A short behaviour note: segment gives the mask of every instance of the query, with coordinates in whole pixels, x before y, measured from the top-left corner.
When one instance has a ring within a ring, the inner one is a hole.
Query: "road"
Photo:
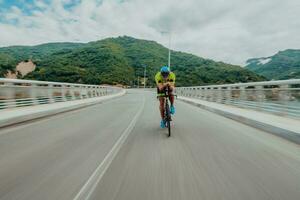
[[[73,199],[108,153],[139,111],[143,109],[141,114],[129,136],[96,187],[90,199],[117,200],[177,200],[197,200],[201,199],[214,200],[218,199],[231,200],[300,200],[300,146],[283,139],[182,102],[176,102],[177,112],[174,118],[172,138],[166,138],[166,130],[159,128],[159,117],[155,95],[150,92],[131,90],[125,96],[93,106],[20,125],[0,130],[0,200],[19,199],[34,200]]]

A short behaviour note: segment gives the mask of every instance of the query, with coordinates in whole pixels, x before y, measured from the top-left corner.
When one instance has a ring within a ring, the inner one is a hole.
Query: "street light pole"
[[[146,64],[144,67],[144,90],[146,86]]]
[[[168,66],[171,70],[171,31],[163,31],[160,33],[165,34],[169,34],[169,40],[168,55]]]

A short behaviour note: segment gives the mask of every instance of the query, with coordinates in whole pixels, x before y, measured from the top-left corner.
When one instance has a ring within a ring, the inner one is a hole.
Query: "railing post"
[[[227,87],[225,90],[225,99],[224,104],[230,104],[232,99],[232,87]]]
[[[196,87],[196,94],[198,95],[196,95],[198,99],[201,99],[202,94],[201,87]]]
[[[86,86],[82,86],[84,85],[80,86],[81,94],[81,99],[85,99],[87,95],[86,88]]]
[[[181,89],[177,89],[175,90],[179,90],[179,95],[185,96],[185,92],[184,94],[185,88],[179,88]]]
[[[61,87],[61,98],[63,102],[67,101],[66,96],[66,88],[64,84],[62,84]]]
[[[71,98],[72,100],[76,100],[76,95],[75,92],[76,94],[76,89],[74,88],[77,88],[73,85],[71,85],[70,88],[70,92]]]
[[[15,107],[17,106],[16,99],[16,92],[14,83],[6,82],[4,82],[4,86],[6,87],[5,92],[4,92],[6,100],[10,100],[9,103],[10,101],[10,105],[11,107]]]
[[[240,93],[239,100],[243,100],[242,101],[247,99],[246,96],[247,98],[246,90],[244,89],[247,89],[243,86],[241,86],[239,87]]]
[[[212,92],[211,94],[211,88],[210,87],[208,88],[207,86],[206,91],[206,100],[211,101],[211,96]]]
[[[290,94],[289,87],[291,86],[287,85],[280,85],[279,88],[280,86],[279,95],[279,99],[284,106],[284,108],[282,112],[281,113],[281,114],[286,115],[288,115],[289,114],[287,106],[288,106],[288,102],[292,99],[291,96],[291,92]]]
[[[256,103],[256,108],[257,110],[261,110],[262,109],[262,105],[265,99],[265,97],[264,86],[258,85],[259,86],[255,86],[254,91],[254,93],[253,93],[255,97],[254,96],[254,100]]]
[[[74,85],[74,94],[73,92],[75,99],[81,99],[82,98],[81,95],[81,86],[77,86],[75,87]]]
[[[36,91],[38,86],[37,84],[32,83],[30,88],[30,98],[34,99],[32,100],[32,104],[34,105],[38,105],[39,103],[39,102]]]
[[[216,102],[221,103],[222,103],[223,95],[222,87],[217,87],[217,89],[215,89],[216,93],[215,98],[216,98]]]
[[[55,101],[53,97],[54,96],[53,93],[53,84],[48,84],[47,90],[48,92],[47,91],[48,95],[48,102],[51,103],[55,103]]]
[[[205,87],[206,88],[202,88],[203,92],[203,94],[202,99],[204,100],[208,100],[206,99],[207,95],[207,88]]]
[[[93,86],[92,85],[91,91],[91,95],[92,97],[96,97],[95,87]]]
[[[263,102],[265,100],[265,96],[264,87],[260,85],[259,86],[255,86],[255,96],[256,96],[258,101],[261,102]]]
[[[89,86],[87,86],[87,98],[91,98],[93,96],[92,92],[92,88]]]
[[[96,91],[96,96],[99,97],[99,89],[100,91],[99,86],[96,86],[95,93]]]
[[[281,85],[279,86],[280,88],[279,97],[281,101],[287,101],[291,99],[291,96],[289,90],[289,85]]]

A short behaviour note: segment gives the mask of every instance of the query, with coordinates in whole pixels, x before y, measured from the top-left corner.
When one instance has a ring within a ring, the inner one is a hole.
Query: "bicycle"
[[[169,101],[169,97],[172,96],[178,97],[176,96],[178,95],[169,94],[169,87],[167,87],[166,90],[166,94],[164,95],[158,96],[158,98],[160,97],[164,97],[165,99],[165,103],[164,116],[164,120],[166,123],[168,130],[168,137],[172,136],[171,135],[171,123],[172,119],[170,111]]]

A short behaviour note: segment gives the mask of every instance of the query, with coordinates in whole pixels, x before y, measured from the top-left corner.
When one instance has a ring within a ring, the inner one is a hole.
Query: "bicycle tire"
[[[168,137],[172,136],[171,135],[171,125],[170,121],[171,123],[171,118],[170,109],[168,103],[166,103],[166,120],[167,118],[166,122],[167,120],[168,133]]]

